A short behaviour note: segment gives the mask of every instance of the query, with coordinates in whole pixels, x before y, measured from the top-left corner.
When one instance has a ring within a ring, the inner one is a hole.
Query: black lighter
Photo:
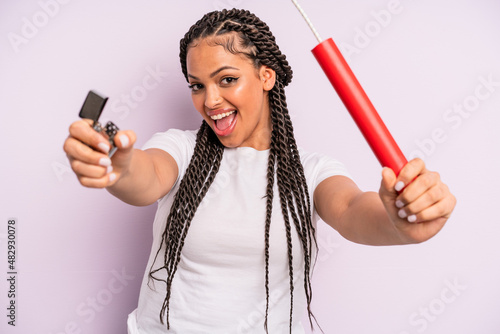
[[[101,125],[98,121],[104,107],[108,99],[107,97],[103,97],[94,91],[90,90],[84,102],[80,112],[79,117],[92,120],[93,122],[92,128],[96,131],[100,133],[104,132],[108,137],[111,148],[108,154],[110,158],[114,154],[117,149],[114,142],[114,138],[116,134],[119,129],[112,121],[108,121],[103,129]]]

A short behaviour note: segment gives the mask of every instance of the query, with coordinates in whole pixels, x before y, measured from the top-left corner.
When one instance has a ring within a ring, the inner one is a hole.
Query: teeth
[[[209,116],[214,120],[218,120],[228,116],[234,113],[235,112],[234,110],[232,111],[212,116]]]

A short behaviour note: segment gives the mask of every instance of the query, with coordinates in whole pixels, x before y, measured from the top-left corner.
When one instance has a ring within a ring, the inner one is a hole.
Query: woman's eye
[[[200,84],[192,84],[188,86],[190,90],[191,89],[194,92],[198,91],[204,87]]]
[[[227,85],[233,83],[234,83],[240,78],[230,77],[226,77],[221,80],[221,83]]]

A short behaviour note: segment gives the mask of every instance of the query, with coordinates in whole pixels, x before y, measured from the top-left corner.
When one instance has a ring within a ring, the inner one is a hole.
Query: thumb
[[[124,130],[118,132],[114,139],[114,142],[120,153],[126,153],[133,149],[133,147],[136,141],[136,135],[134,131],[130,130]]]
[[[115,136],[114,143],[117,149],[112,158],[113,164],[115,171],[117,171],[128,168],[128,166],[130,163],[132,156],[134,145],[136,141],[136,137],[135,133],[131,130],[123,130],[118,132]]]
[[[398,194],[395,189],[395,186],[397,177],[392,169],[388,168],[389,167],[384,167],[382,170],[382,179],[379,194],[381,196],[382,200],[385,200],[389,198],[394,198],[398,196]]]

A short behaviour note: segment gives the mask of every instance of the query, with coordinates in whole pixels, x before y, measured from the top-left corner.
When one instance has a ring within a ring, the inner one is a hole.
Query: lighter
[[[93,121],[92,128],[96,131],[100,133],[105,133],[108,137],[111,148],[108,154],[110,158],[116,152],[117,148],[114,142],[114,138],[116,134],[119,129],[113,122],[109,121],[105,124],[104,129],[98,121],[104,107],[108,99],[107,97],[103,97],[95,92],[91,90],[88,94],[79,113],[79,117],[86,119],[89,119]]]

